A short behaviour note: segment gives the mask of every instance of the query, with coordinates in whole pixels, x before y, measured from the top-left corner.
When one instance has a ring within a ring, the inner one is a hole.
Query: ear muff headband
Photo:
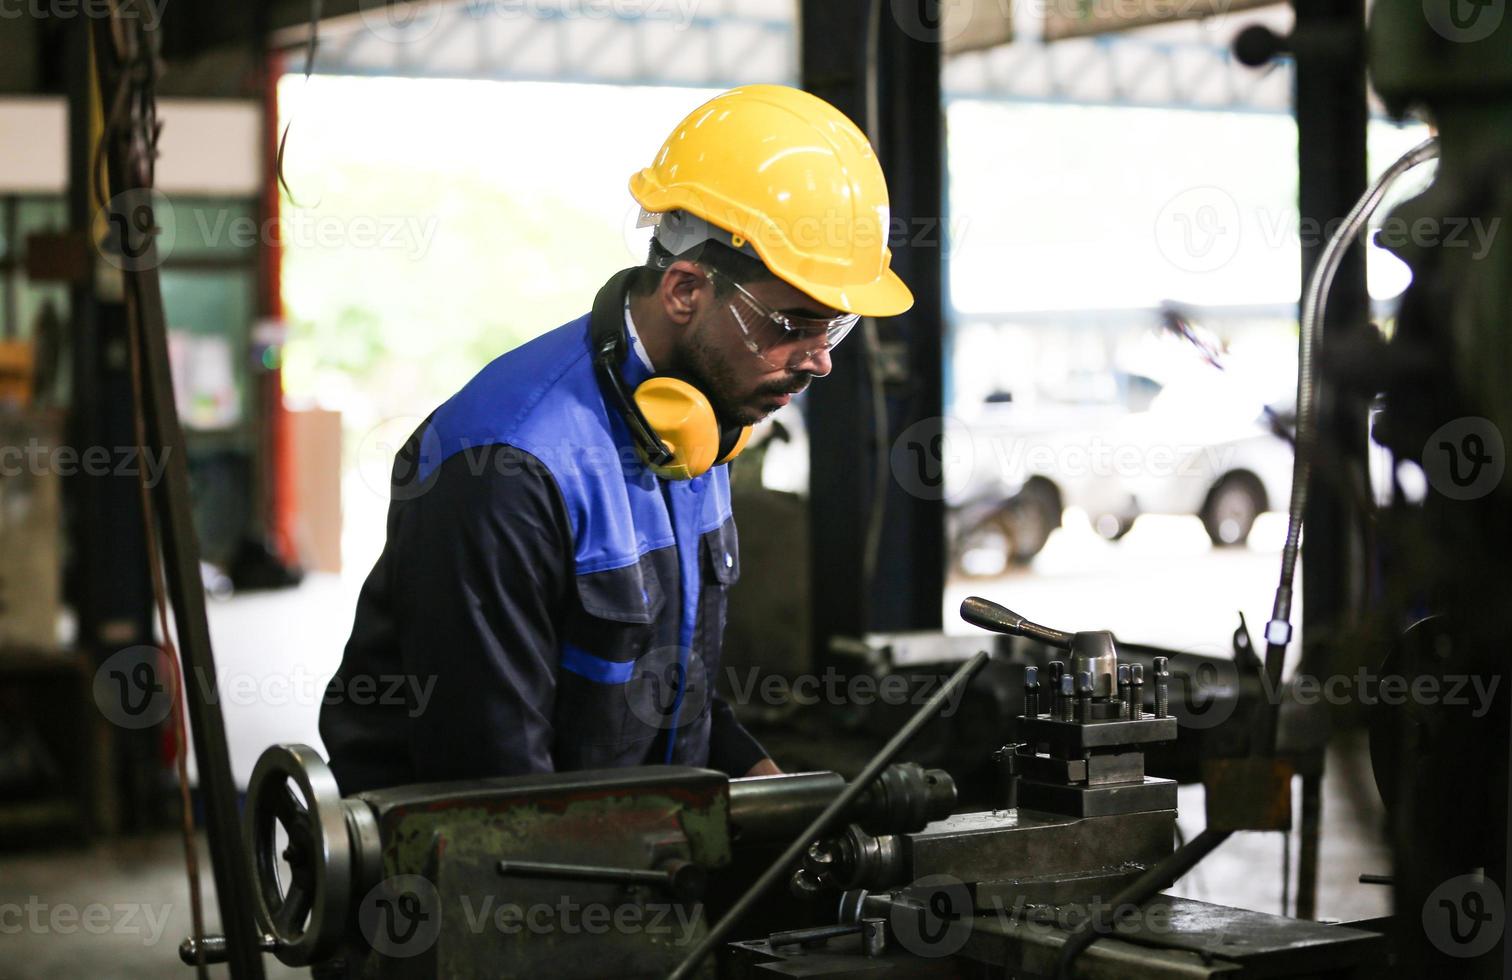
[[[750,439],[750,427],[722,427],[708,398],[691,383],[678,378],[658,374],[639,385],[632,396],[627,390],[619,369],[629,343],[624,324],[624,302],[631,278],[639,270],[631,268],[614,275],[596,295],[590,318],[590,335],[594,353],[595,370],[624,417],[639,455],[656,474],[667,479],[691,479],[735,458]]]

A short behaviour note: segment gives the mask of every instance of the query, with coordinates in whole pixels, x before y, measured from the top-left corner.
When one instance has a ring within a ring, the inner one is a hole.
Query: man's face
[[[728,422],[751,426],[790,401],[793,396],[805,389],[813,378],[826,376],[832,368],[829,351],[823,350],[795,364],[787,363],[796,351],[779,346],[758,355],[750,350],[730,305],[737,300],[730,292],[716,298],[714,284],[705,278],[698,287],[697,311],[676,348],[680,372],[690,377],[709,398],[717,413]],[[837,313],[784,282],[775,280],[744,285],[746,290],[761,303],[775,311],[826,319]]]

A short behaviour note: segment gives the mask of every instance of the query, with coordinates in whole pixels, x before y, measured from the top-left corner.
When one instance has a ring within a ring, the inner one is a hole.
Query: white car
[[[1114,428],[1111,437],[1125,450],[1119,475],[1137,513],[1199,515],[1213,544],[1219,548],[1244,544],[1257,517],[1266,511],[1286,509],[1289,499],[1294,456],[1289,408],[1277,409],[1233,392],[1222,374],[1216,373],[1164,388],[1147,411],[1129,415]]]
[[[1116,542],[1129,531],[1140,514],[1198,515],[1215,547],[1243,545],[1260,513],[1284,509],[1289,499],[1293,458],[1288,415],[1247,396],[1222,372],[1198,372],[1167,387],[1137,375],[1115,375],[1119,397],[1076,405],[1054,404],[1014,410],[1010,404],[990,406],[962,426],[968,431],[970,476],[956,481],[971,490],[956,494],[952,532],[955,572],[968,576],[999,575],[1008,563],[1027,563],[1043,546],[1068,506],[1082,509],[1100,535]]]

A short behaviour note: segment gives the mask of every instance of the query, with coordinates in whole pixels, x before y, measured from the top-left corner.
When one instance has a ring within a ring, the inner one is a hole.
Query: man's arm
[[[409,750],[415,771],[428,780],[475,778],[550,771],[559,640],[557,628],[571,571],[571,529],[557,486],[537,459],[509,446],[493,446],[467,450],[448,458],[423,493],[405,502],[391,533],[393,592],[398,608],[400,658],[405,670],[430,694],[410,725]]]
[[[774,764],[758,741],[740,724],[727,700],[716,692],[711,702],[709,764],[733,777],[780,774],[781,770]]]

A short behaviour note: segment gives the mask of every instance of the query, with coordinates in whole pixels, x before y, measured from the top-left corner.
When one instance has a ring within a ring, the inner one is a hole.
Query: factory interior
[[[1512,17],[1490,0],[0,0],[0,980],[59,978],[1012,978],[1016,980],[1512,977],[1506,926],[1512,772],[1512,484],[1505,467],[1512,412],[1512,216]]]

